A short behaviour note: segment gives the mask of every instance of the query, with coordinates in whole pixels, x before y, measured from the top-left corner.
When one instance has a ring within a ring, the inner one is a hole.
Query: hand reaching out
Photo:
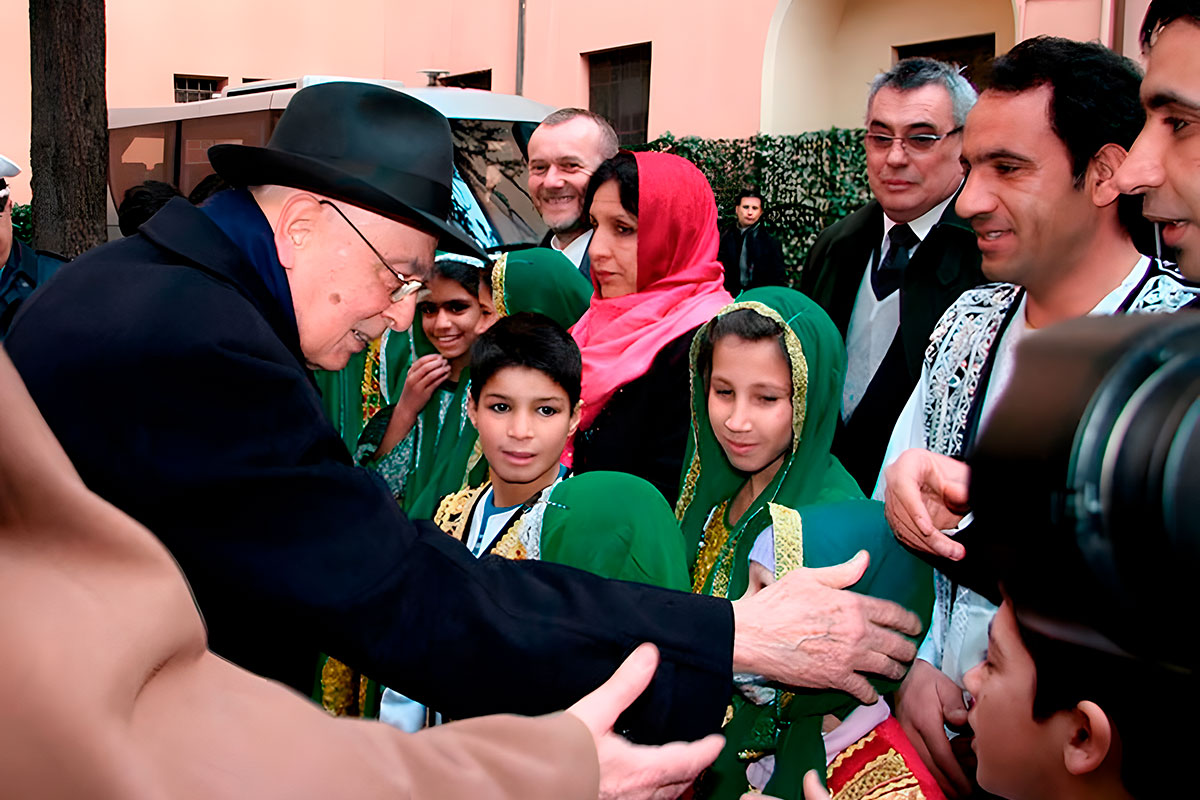
[[[572,706],[567,712],[579,718],[593,734],[600,765],[600,800],[673,800],[689,787],[701,771],[715,760],[724,742],[723,736],[714,734],[692,743],[677,742],[659,746],[634,745],[613,731],[613,727],[618,717],[648,686],[658,666],[658,651],[652,644],[642,644],[630,655],[607,682]]]
[[[907,546],[926,553],[959,560],[965,555],[965,548],[941,531],[956,526],[968,510],[969,467],[961,461],[921,449],[911,449],[903,452],[897,460],[885,469],[885,516],[897,539]]]

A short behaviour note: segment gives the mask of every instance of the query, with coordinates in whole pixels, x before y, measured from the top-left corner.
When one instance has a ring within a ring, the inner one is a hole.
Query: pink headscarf
[[[723,267],[717,260],[719,241],[715,197],[705,177],[691,162],[677,156],[660,153],[635,153],[639,184],[637,247],[637,292],[622,297],[602,299],[593,276],[594,293],[588,310],[570,330],[583,355],[581,430],[589,427],[608,400],[621,387],[644,374],[662,347],[707,321],[733,299],[723,286]]]

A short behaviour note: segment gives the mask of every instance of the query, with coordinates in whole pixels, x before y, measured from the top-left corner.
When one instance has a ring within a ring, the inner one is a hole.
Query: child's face
[[[496,312],[492,288],[481,282],[479,289],[479,302],[481,313],[480,319],[477,325],[476,334],[481,334],[491,327],[499,318]]]
[[[543,372],[531,368],[514,366],[504,368],[495,373],[481,389],[478,402],[469,404],[470,416],[478,431],[481,448],[489,464],[494,482],[501,481],[511,485],[531,485],[531,494],[550,483],[557,473],[562,450],[579,422],[578,408],[572,410],[566,391]]]
[[[428,292],[421,297],[417,307],[423,330],[440,355],[450,361],[467,355],[478,334],[478,328],[482,314],[480,301],[454,280],[435,274],[428,284]]]
[[[1061,768],[1063,749],[1055,744],[1052,723],[1033,719],[1033,704],[1036,685],[1035,664],[1020,636],[1012,607],[1006,599],[990,625],[986,660],[966,673],[962,682],[973,698],[967,719],[975,735],[971,744],[978,760],[977,781],[982,789],[1002,797],[1017,799],[1041,797],[1044,793],[1046,769],[1056,761]]]
[[[710,423],[714,434],[734,468],[746,473],[757,473],[778,460],[790,447],[792,439],[792,385],[790,372],[777,340],[773,338],[750,342],[735,335],[728,335],[715,342],[707,401]]]

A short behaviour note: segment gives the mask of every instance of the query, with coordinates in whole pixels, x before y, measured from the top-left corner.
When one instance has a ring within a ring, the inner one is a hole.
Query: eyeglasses
[[[961,132],[964,129],[960,126],[943,134],[914,134],[906,136],[894,136],[878,133],[867,133],[864,138],[866,147],[871,150],[878,152],[889,152],[895,142],[900,142],[902,150],[913,153],[923,153],[931,151],[939,141],[950,136]]]
[[[393,291],[390,297],[391,303],[396,303],[424,287],[424,282],[418,279],[408,278],[403,276],[390,266],[382,255],[336,204],[327,200],[319,200],[320,204],[329,206],[334,209],[376,256],[387,271],[394,275],[400,283],[400,287]]]

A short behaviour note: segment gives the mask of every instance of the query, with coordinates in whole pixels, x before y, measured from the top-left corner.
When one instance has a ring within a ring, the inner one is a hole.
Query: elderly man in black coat
[[[640,641],[655,641],[664,656],[654,682],[628,715],[628,728],[645,741],[694,738],[718,729],[735,670],[798,686],[832,686],[871,700],[864,673],[899,677],[915,653],[916,617],[892,604],[840,590],[861,575],[863,558],[826,570],[798,570],[768,589],[736,603],[606,580],[553,564],[473,558],[461,545],[429,524],[408,521],[377,477],[356,467],[324,414],[308,367],[337,369],[386,329],[407,329],[436,248],[478,253],[470,238],[448,224],[452,147],[448,124],[435,110],[400,92],[360,83],[328,83],[297,92],[266,148],[222,144],[209,151],[214,167],[236,187],[198,208],[174,199],[135,236],[95,249],[68,267],[24,305],[5,344],[38,407],[89,487],[151,529],[169,548],[191,582],[217,654],[307,693],[319,650],[455,717],[505,711],[536,713],[564,707],[600,683]]]

